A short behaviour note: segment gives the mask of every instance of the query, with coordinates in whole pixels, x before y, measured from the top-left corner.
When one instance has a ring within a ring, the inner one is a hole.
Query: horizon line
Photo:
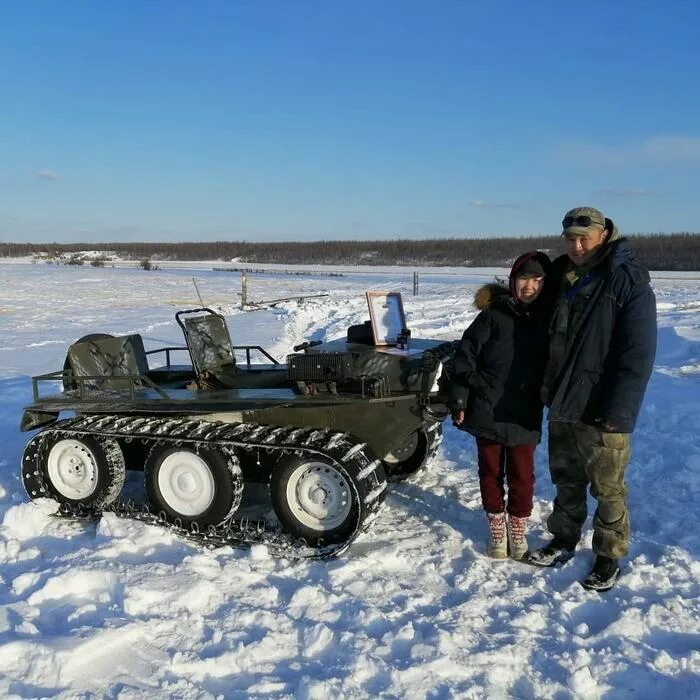
[[[168,246],[185,245],[230,244],[263,245],[288,244],[298,244],[302,245],[347,243],[354,244],[377,244],[403,242],[420,243],[433,243],[441,241],[477,241],[506,240],[523,241],[533,239],[551,238],[556,240],[562,234],[550,233],[536,235],[532,234],[525,236],[503,235],[480,237],[469,236],[459,237],[453,236],[434,238],[401,238],[379,239],[331,239],[301,240],[288,239],[265,241],[233,240],[216,239],[206,240],[156,241],[152,240],[128,241],[29,241],[25,242],[0,240],[0,245],[34,246],[47,245],[51,246],[100,245],[164,245]],[[665,236],[699,236],[700,232],[690,231],[662,232],[638,232],[622,233],[621,237],[631,236],[640,237]]]

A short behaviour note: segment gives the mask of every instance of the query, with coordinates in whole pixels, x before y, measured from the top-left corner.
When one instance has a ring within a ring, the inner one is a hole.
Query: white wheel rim
[[[385,456],[383,461],[384,461],[390,464],[397,464],[407,460],[414,454],[418,447],[418,440],[419,442],[418,432],[416,431],[409,436],[403,443]]]
[[[164,502],[175,512],[183,516],[191,517],[200,515],[207,511],[213,502],[216,490],[214,478],[209,465],[200,457],[193,453],[185,451],[170,453],[161,463],[158,473],[158,487]]]
[[[77,440],[65,439],[56,443],[49,452],[47,460],[47,466],[48,478],[55,489],[64,497],[73,500],[83,500],[93,494],[97,486],[98,467],[96,458],[90,449],[83,443]]]
[[[351,496],[351,488],[345,476],[329,465],[322,462],[310,462],[301,465],[293,471],[287,483],[286,498],[291,511],[300,523],[316,531],[326,531],[331,530],[343,524],[350,513],[352,505]]]

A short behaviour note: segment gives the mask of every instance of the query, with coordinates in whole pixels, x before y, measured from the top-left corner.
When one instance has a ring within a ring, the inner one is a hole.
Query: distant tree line
[[[563,251],[562,241],[554,235],[524,238],[457,238],[421,240],[337,241],[258,243],[230,241],[167,243],[0,243],[0,257],[22,257],[45,253],[51,256],[68,255],[88,249],[117,255],[129,260],[204,260],[266,264],[317,264],[435,266],[507,266],[524,250],[535,249],[547,251],[552,257]],[[700,270],[700,234],[696,233],[630,235],[635,252],[651,270]]]

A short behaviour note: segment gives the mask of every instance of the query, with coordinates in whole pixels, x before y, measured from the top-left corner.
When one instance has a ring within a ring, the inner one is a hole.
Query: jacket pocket
[[[630,444],[630,437],[628,433],[614,433],[599,431],[601,444],[608,449],[621,450],[628,449]]]
[[[583,409],[583,416],[585,420],[592,422],[600,417],[601,400],[604,388],[601,383],[601,372],[596,370],[583,370],[579,379],[576,383],[576,390],[579,395],[580,404]]]

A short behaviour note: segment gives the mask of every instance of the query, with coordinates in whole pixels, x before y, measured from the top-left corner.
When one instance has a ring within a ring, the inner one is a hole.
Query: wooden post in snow
[[[247,275],[246,271],[241,271],[241,308],[243,309],[247,304]]]
[[[193,277],[192,279],[201,307],[205,306],[200,294],[196,281],[197,280]]]

